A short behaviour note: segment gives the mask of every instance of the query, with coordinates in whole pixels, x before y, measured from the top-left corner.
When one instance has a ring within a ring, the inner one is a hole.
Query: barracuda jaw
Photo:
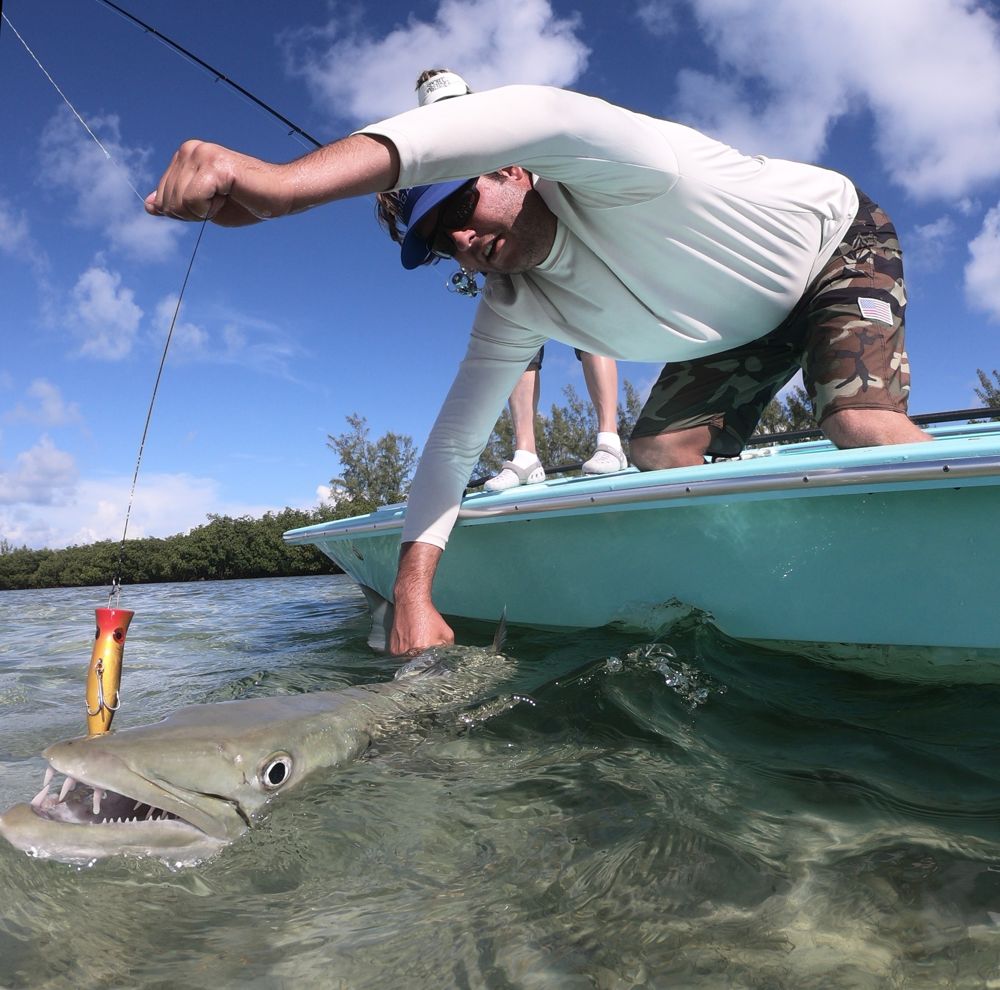
[[[42,789],[29,804],[17,805],[0,815],[0,834],[15,847],[37,858],[49,858],[71,863],[92,863],[99,859],[120,855],[158,858],[175,866],[190,865],[212,856],[228,843],[228,839],[209,834],[177,813],[142,798],[122,793],[67,775],[58,790],[55,785],[56,770],[51,766],[46,772]]]
[[[50,792],[56,771],[51,766],[46,772],[43,787],[30,803],[36,814],[43,819],[84,826],[100,826],[112,824],[136,824],[141,822],[180,821],[192,828],[197,828],[176,814],[139,799],[77,780],[67,774],[57,796]]]

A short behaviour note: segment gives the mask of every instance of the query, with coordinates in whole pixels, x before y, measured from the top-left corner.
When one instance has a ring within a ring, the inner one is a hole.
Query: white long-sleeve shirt
[[[834,251],[858,210],[857,190],[845,176],[816,166],[746,155],[683,125],[641,115],[591,97],[548,87],[514,86],[469,95],[413,110],[362,130],[391,139],[400,156],[399,188],[476,176],[516,163],[533,173],[536,189],[558,221],[552,250],[540,265],[521,275],[489,277],[474,319],[469,348],[430,435],[411,488],[403,538],[444,547],[456,518],[463,489],[513,386],[538,348],[550,337],[592,353],[628,360],[661,363],[709,355],[758,338],[781,324]]]

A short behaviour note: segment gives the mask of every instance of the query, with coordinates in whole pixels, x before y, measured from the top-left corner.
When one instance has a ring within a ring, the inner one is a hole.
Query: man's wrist
[[[434,575],[441,553],[439,548],[431,544],[416,542],[408,542],[401,545],[399,567],[394,587],[394,601],[397,607],[424,607],[432,604],[432,587]]]

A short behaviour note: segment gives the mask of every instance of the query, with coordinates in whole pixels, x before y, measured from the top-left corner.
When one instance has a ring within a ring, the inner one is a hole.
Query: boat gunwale
[[[993,476],[1000,485],[1000,454],[965,457],[942,457],[913,462],[818,468],[814,471],[792,470],[768,474],[655,483],[619,489],[553,494],[481,508],[462,507],[459,511],[459,523],[514,517],[522,518],[557,511],[625,505],[632,503],[668,502],[734,495],[777,493],[808,489],[818,494],[824,490],[854,487],[887,486],[917,482],[937,483],[932,487],[953,486],[954,482]],[[321,539],[337,539],[358,534],[371,534],[403,528],[404,516],[400,506],[392,519],[373,519],[377,512],[366,517],[318,524],[286,532],[283,536],[284,542],[309,544]]]

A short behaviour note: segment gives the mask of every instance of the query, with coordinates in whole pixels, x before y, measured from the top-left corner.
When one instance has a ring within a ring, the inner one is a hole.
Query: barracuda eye
[[[292,769],[292,759],[287,753],[277,753],[267,758],[262,765],[259,775],[261,782],[265,789],[272,790],[279,788],[289,779]]]

